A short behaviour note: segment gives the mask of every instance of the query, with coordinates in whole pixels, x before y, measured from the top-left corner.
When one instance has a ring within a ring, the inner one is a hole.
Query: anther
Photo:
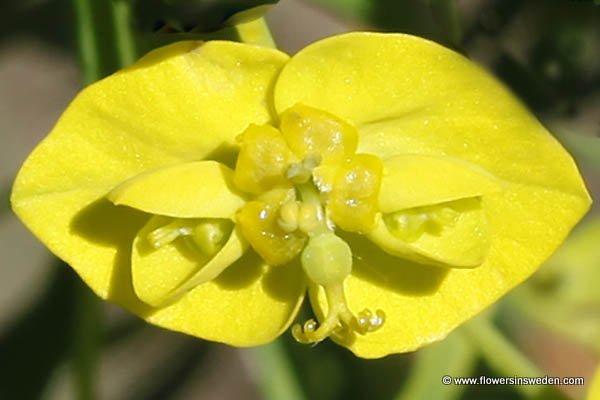
[[[286,172],[286,178],[290,180],[293,184],[302,184],[307,182],[312,177],[312,173],[313,169],[317,167],[321,162],[321,156],[317,154],[312,154],[305,157],[302,162],[290,164]]]
[[[277,223],[282,230],[287,233],[293,232],[298,229],[298,222],[299,206],[296,201],[291,201],[282,205],[279,211],[279,217]]]
[[[147,236],[148,241],[154,248],[158,248],[166,244],[170,243],[180,236],[184,236],[192,234],[192,230],[191,227],[185,224],[180,220],[176,220],[160,228],[158,228],[150,232]]]
[[[192,229],[191,236],[193,242],[202,253],[209,256],[216,254],[224,245],[231,231],[229,222],[225,220],[206,220],[199,223]]]
[[[303,232],[309,235],[317,231],[322,224],[323,218],[324,218],[322,208],[318,205],[312,203],[304,202],[300,204],[298,212],[298,228]]]

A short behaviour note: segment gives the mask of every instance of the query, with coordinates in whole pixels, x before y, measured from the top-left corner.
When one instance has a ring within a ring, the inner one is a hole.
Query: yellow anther
[[[419,239],[425,230],[428,217],[426,213],[413,213],[406,211],[408,212],[398,212],[384,217],[384,221],[394,236],[407,242],[413,242]]]
[[[232,229],[232,225],[231,221],[220,219],[213,219],[209,220],[204,220],[200,222],[194,227],[190,237],[195,246],[204,254],[208,256],[211,256],[215,254],[223,247],[229,236]]]
[[[447,226],[454,227],[461,213],[450,207],[445,206],[441,206],[436,208],[433,212],[428,213],[429,218],[432,222],[441,226]]]
[[[324,216],[322,208],[319,204],[315,204],[308,202],[304,202],[299,205],[298,220],[298,228],[303,232],[309,235],[313,234],[321,228],[324,220]]]
[[[383,165],[380,159],[376,156],[364,154],[358,154],[341,166],[335,178],[327,205],[332,219],[339,227],[347,231],[356,232],[368,232],[374,227],[378,210],[378,198],[382,175]]]
[[[301,163],[292,163],[288,169],[286,173],[286,178],[295,184],[302,184],[307,182],[311,178],[314,167],[315,168],[319,165],[321,161],[321,156],[313,154],[305,157]]]
[[[453,227],[458,219],[460,213],[450,207],[441,204],[432,206],[418,207],[400,211],[384,216],[384,222],[392,234],[398,238],[407,242],[413,242],[419,239],[425,231],[434,235],[440,235],[445,227]]]
[[[325,163],[339,163],[355,154],[358,142],[358,132],[352,125],[329,113],[301,104],[297,104],[282,114],[280,128],[290,149],[300,158],[304,158],[309,155],[316,154],[320,155]]]
[[[238,189],[248,193],[259,194],[274,188],[290,186],[285,176],[289,165],[297,160],[288,147],[280,132],[276,128],[267,125],[263,126],[250,125],[243,134],[241,146],[234,173],[234,184]]]
[[[282,205],[279,211],[279,218],[277,222],[280,228],[284,231],[288,233],[296,231],[298,228],[298,222],[299,206],[296,201],[290,201]]]
[[[173,241],[181,236],[186,236],[192,234],[193,230],[193,225],[190,225],[189,221],[177,219],[170,223],[152,231],[147,235],[147,239],[153,248],[158,248]]]

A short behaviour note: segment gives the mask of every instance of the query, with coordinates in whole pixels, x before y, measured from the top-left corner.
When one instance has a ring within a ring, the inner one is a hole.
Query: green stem
[[[430,6],[434,19],[440,26],[444,34],[453,46],[458,47],[461,45],[462,39],[462,32],[459,13],[456,4],[456,0],[430,0]]]
[[[465,337],[457,333],[453,333],[441,342],[433,344],[417,352],[415,363],[411,370],[406,383],[394,400],[432,399],[441,400],[454,400],[460,398],[467,386],[443,384],[441,380],[444,376],[459,377],[466,377],[472,375],[477,362],[477,352]]]
[[[121,0],[72,0],[75,13],[78,42],[78,49],[83,75],[83,83],[87,85],[99,79],[106,74],[113,72],[113,68],[126,66],[135,60],[136,55],[133,37],[130,25],[130,11],[128,2]],[[96,398],[96,391],[95,380],[102,336],[102,311],[101,304],[93,293],[82,284],[77,296],[73,350],[73,360],[74,376],[77,398],[81,400],[91,400]],[[110,44],[114,37],[114,45]]]
[[[295,372],[287,354],[281,339],[271,343],[257,348],[251,351],[257,362],[257,375],[259,388],[262,400],[277,400],[281,399],[292,400],[304,400],[305,397],[297,380]]]
[[[73,355],[73,362],[75,381],[76,398],[80,400],[91,400],[97,398],[95,378],[99,356],[99,349],[102,338],[102,315],[101,304],[93,293],[85,285],[80,284],[77,295],[77,302],[74,332]]]
[[[78,49],[81,66],[83,73],[83,81],[84,85],[90,84],[101,77],[101,72],[100,51],[97,38],[93,14],[92,2],[89,0],[72,0],[75,13],[78,42]]]
[[[136,60],[137,56],[136,46],[131,25],[131,15],[130,2],[127,0],[113,0],[113,6],[114,28],[116,41],[115,43],[117,56],[121,67],[127,66],[131,64]]]
[[[460,331],[463,334],[475,345],[490,367],[504,376],[509,377],[517,376],[522,377],[538,377],[545,374],[536,366],[516,347],[495,327],[489,319],[484,316],[476,318],[463,326]],[[544,387],[535,385],[516,385],[515,389],[521,392],[525,397],[533,397],[538,395],[544,391]]]

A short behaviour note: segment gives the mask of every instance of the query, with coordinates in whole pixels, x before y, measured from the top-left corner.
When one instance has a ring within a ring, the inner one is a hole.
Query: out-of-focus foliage
[[[142,30],[157,30],[186,32],[191,31],[206,32],[218,29],[229,18],[237,13],[250,8],[276,3],[280,0],[222,0],[218,1],[212,0],[130,0],[133,4],[133,9],[138,23]]]
[[[526,313],[528,317],[581,342],[600,355],[600,292],[597,287],[600,280],[600,252],[598,248],[600,237],[600,218],[596,217],[585,222],[573,233],[570,239],[529,282],[516,290],[511,299],[518,304],[518,308]]]

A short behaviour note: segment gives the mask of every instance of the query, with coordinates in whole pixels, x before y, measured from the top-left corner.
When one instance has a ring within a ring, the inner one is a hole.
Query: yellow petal
[[[273,120],[268,107],[272,84],[287,56],[277,51],[229,42],[182,42],[154,51],[130,67],[84,89],[67,109],[51,133],[32,153],[21,169],[14,185],[11,199],[14,210],[32,232],[58,256],[74,267],[84,280],[99,295],[139,313],[146,308],[135,296],[131,286],[129,256],[133,239],[147,216],[134,210],[117,207],[101,199],[114,187],[127,179],[149,170],[193,159],[225,157],[236,136],[251,123],[264,124]],[[232,110],[224,117],[224,110]]]
[[[377,206],[383,167],[381,160],[377,157],[365,154],[359,154],[345,162],[338,167],[332,189],[327,202],[327,207],[333,221],[343,230],[357,232],[369,232],[375,225],[378,208]]]
[[[236,163],[234,178],[235,186],[243,191],[257,195],[279,186],[290,186],[285,177],[289,164],[295,160],[279,130],[269,125],[261,126],[252,125],[241,135],[242,145]]]
[[[388,213],[404,209],[442,203],[465,198],[479,196],[501,190],[502,184],[499,180],[478,166],[461,160],[442,156],[432,156],[407,154],[392,157],[384,161],[384,174],[379,195],[379,208],[381,212]]]
[[[196,161],[162,168],[143,173],[121,184],[111,191],[107,196],[114,204],[128,206],[148,213],[181,218],[230,218],[244,204],[244,200],[237,192],[232,184],[233,172],[229,168],[215,161]]]
[[[587,198],[587,193],[573,161],[560,145],[504,86],[478,66],[461,55],[425,39],[403,34],[362,33],[358,32],[334,36],[312,44],[297,53],[283,69],[275,87],[275,107],[279,113],[299,102],[331,113],[354,124],[360,132],[358,152],[375,154],[385,159],[398,154],[423,154],[455,157],[477,165],[502,180],[541,186],[560,190]]]
[[[382,309],[386,315],[386,322],[379,330],[350,338],[334,338],[338,342],[347,347],[359,356],[367,358],[378,358],[388,354],[412,351],[432,342],[441,340],[453,329],[491,304],[513,287],[529,276],[560,244],[571,228],[569,221],[577,220],[588,208],[587,202],[577,196],[528,186],[517,186],[510,190],[496,193],[485,196],[482,202],[490,230],[494,234],[486,260],[476,269],[449,269],[415,264],[409,261],[388,255],[363,238],[353,237],[345,238],[352,248],[355,263],[352,274],[345,282],[346,293],[350,310],[357,313],[366,308],[373,310]],[[320,317],[325,315],[327,302],[323,292],[313,292],[311,301]]]
[[[153,217],[148,222],[138,233],[134,241],[131,258],[133,287],[136,294],[142,301],[156,308],[185,294],[197,286],[213,279],[225,269],[241,257],[246,247],[243,243],[238,231],[234,230],[221,250],[213,256],[204,255],[199,251],[185,238],[180,238],[154,249],[148,239],[148,234],[167,223],[172,219],[164,217]]]
[[[275,267],[266,266],[254,252],[248,251],[244,256],[221,274],[217,279],[197,287],[170,306],[151,312],[144,316],[151,323],[205,339],[237,346],[254,346],[272,341],[289,327],[302,303],[306,287],[302,271],[299,263]]]
[[[419,263],[443,267],[469,268],[481,265],[487,255],[491,235],[479,198],[469,198],[436,206],[432,212],[445,212],[444,208],[436,211],[435,208],[447,207],[450,212],[456,213],[456,220],[449,223],[432,224],[425,220],[425,224],[435,226],[427,226],[413,238],[404,238],[399,234],[395,234],[393,226],[387,222],[385,217],[379,221],[375,229],[368,233],[368,237],[382,249],[392,255],[412,260]]]

